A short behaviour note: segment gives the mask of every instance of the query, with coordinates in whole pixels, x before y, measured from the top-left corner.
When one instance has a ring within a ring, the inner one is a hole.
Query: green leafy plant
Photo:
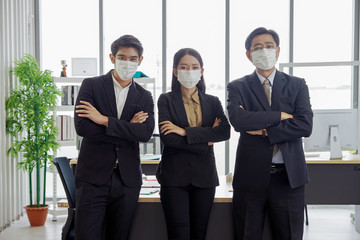
[[[17,157],[21,152],[24,159],[17,164],[18,169],[22,169],[28,173],[29,181],[30,207],[33,207],[33,201],[32,174],[35,169],[36,173],[36,207],[40,207],[40,193],[41,189],[40,172],[42,167],[44,172],[43,187],[43,206],[45,206],[46,173],[48,162],[51,162],[53,156],[47,153],[51,150],[54,152],[58,149],[58,144],[56,140],[57,130],[54,124],[53,118],[49,113],[56,105],[57,98],[61,93],[57,88],[51,75],[51,71],[47,70],[41,71],[37,61],[32,55],[26,55],[20,60],[14,62],[16,66],[11,72],[19,79],[19,86],[12,90],[9,97],[6,101],[7,118],[6,125],[7,130],[14,140],[8,150],[8,154]]]

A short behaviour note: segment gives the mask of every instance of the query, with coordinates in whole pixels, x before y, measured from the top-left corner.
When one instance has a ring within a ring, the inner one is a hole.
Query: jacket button
[[[119,151],[119,147],[116,147],[116,151]]]
[[[192,162],[187,164],[190,166],[191,168],[194,164]]]

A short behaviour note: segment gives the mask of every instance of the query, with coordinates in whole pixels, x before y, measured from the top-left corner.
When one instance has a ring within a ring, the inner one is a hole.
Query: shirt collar
[[[191,100],[196,103],[199,104],[200,104],[200,101],[198,93],[198,89],[196,89],[196,90],[190,97],[186,96],[184,92],[182,91],[181,90],[183,99],[190,100]]]
[[[267,79],[270,81],[270,86],[274,85],[273,84],[276,72],[276,69],[274,69],[274,70],[269,76]],[[266,78],[259,74],[257,70],[256,69],[256,73],[262,85],[263,83],[264,82]]]
[[[114,87],[118,88],[122,90],[122,89],[126,89],[130,87],[132,84],[132,80],[129,85],[124,88],[121,86],[115,78],[112,72],[111,76],[112,74],[112,79],[114,83]]]

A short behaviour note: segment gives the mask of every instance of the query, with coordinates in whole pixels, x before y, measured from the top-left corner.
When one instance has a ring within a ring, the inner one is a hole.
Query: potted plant
[[[29,180],[29,188],[30,204],[25,207],[31,226],[41,226],[45,224],[48,208],[45,202],[46,176],[47,166],[51,161],[53,156],[48,154],[51,149],[53,153],[58,149],[58,144],[56,140],[57,130],[54,124],[53,118],[49,113],[56,105],[57,97],[61,94],[56,86],[49,70],[41,71],[37,61],[32,55],[26,55],[20,60],[14,62],[16,66],[11,72],[19,79],[19,86],[12,90],[9,97],[6,101],[7,118],[6,125],[7,131],[14,139],[7,153],[15,157],[21,153],[24,159],[17,163],[18,169],[22,169],[28,174]],[[36,176],[36,188],[35,201],[33,201],[33,176]],[[32,219],[32,215],[39,216],[44,215],[38,220]],[[43,181],[41,181],[41,169],[43,172]],[[40,194],[42,187],[43,193],[42,200]]]

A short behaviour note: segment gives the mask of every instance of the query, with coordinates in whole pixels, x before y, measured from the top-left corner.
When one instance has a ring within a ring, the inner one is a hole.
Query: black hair
[[[251,46],[252,42],[252,41],[256,36],[264,34],[270,34],[273,38],[276,44],[276,46],[279,46],[280,41],[279,36],[274,30],[263,28],[265,27],[261,27],[257,28],[250,33],[245,42],[245,47],[247,51],[250,51]]]
[[[114,56],[116,56],[116,54],[122,46],[123,47],[132,47],[136,49],[138,53],[138,56],[141,57],[143,53],[143,48],[141,42],[135,37],[131,35],[123,35],[112,43],[111,46],[111,51]]]
[[[180,61],[180,59],[186,55],[190,55],[194,57],[199,61],[201,69],[202,67],[203,69],[203,61],[199,52],[194,49],[190,48],[184,48],[175,53],[173,63],[173,68],[177,68],[178,65]],[[174,73],[174,71],[173,70],[172,77],[172,81],[171,90],[174,91],[180,91],[181,87],[181,85]],[[205,93],[206,87],[203,75],[202,75],[200,80],[196,86],[197,86],[198,90],[204,93]]]

